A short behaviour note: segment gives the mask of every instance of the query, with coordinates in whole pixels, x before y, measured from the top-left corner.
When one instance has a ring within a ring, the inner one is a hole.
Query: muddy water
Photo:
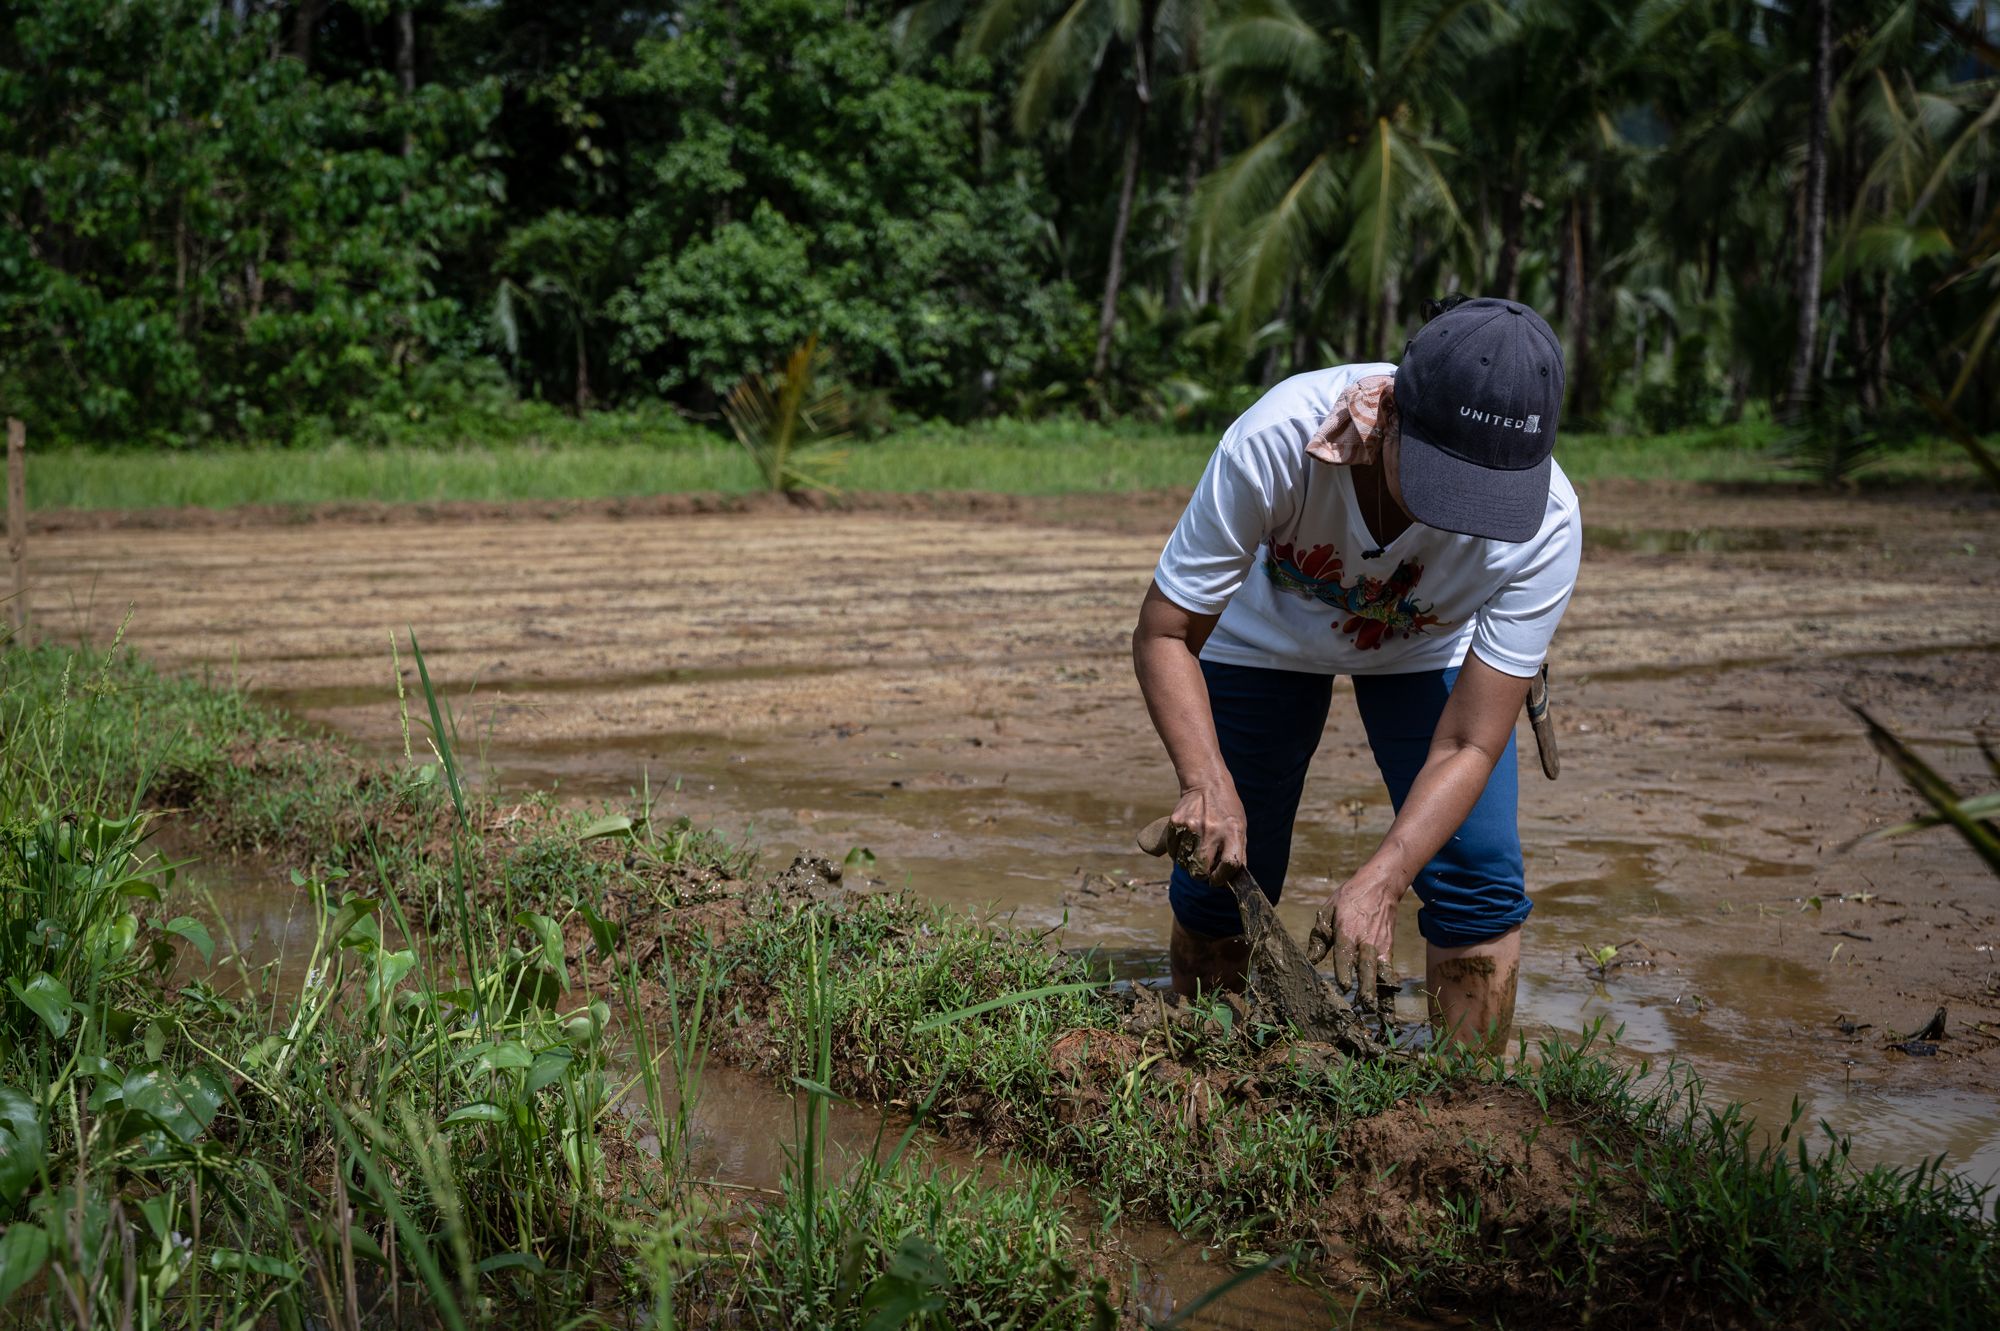
[[[1614,1032],[1623,1056],[1659,1066],[1676,1059],[1699,1073],[1712,1100],[1741,1100],[1767,1132],[1790,1122],[1795,1098],[1806,1130],[1820,1141],[1819,1123],[1850,1139],[1858,1163],[1906,1166],[1941,1154],[1948,1168],[1980,1184],[2000,1184],[2000,1103],[1981,1091],[1931,1087],[1915,1059],[1883,1072],[1880,1029],[1844,1034],[1820,968],[1745,949],[1681,958],[1657,941],[1730,926],[1731,915],[1823,936],[1833,963],[1856,948],[1839,930],[1866,922],[1861,908],[1826,899],[1812,906],[1813,846],[1779,827],[1760,842],[1769,859],[1737,850],[1740,817],[1712,808],[1700,814],[1701,834],[1624,841],[1577,834],[1568,824],[1534,817],[1531,779],[1524,773],[1524,837],[1537,909],[1528,930],[1518,1017],[1527,1034]],[[610,746],[494,746],[485,778],[502,791],[556,787],[571,797],[626,805],[648,783],[663,807],[754,838],[774,866],[802,847],[838,856],[857,845],[876,854],[875,881],[1059,934],[1063,947],[1101,950],[1121,977],[1163,976],[1167,925],[1162,866],[1132,850],[1131,834],[1171,798],[1154,780],[1076,788],[1060,772],[1014,773],[1001,785],[939,769],[938,754],[773,744],[756,736],[656,736]],[[1316,777],[1299,823],[1290,886],[1279,913],[1300,937],[1343,866],[1359,865],[1388,823],[1387,799],[1376,782],[1328,783]],[[1675,883],[1694,866],[1724,860],[1741,893],[1720,918],[1682,900]],[[1758,761],[1778,771],[1822,761],[1824,737],[1808,731],[1759,734]],[[1398,926],[1396,963],[1405,975],[1421,973],[1422,953],[1412,897]],[[1609,945],[1622,951],[1601,977],[1580,955]],[[1330,739],[1316,769],[1355,770]],[[1659,772],[1654,797],[1685,797],[1668,772]],[[1930,1016],[1913,996],[1904,1032]],[[1632,774],[1643,795],[1648,777],[1642,764]],[[1403,1016],[1422,1016],[1414,997]]]

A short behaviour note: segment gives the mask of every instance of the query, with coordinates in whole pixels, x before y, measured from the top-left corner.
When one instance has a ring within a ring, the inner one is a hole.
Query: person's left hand
[[[1308,939],[1307,958],[1316,966],[1331,950],[1337,987],[1355,989],[1361,1006],[1374,1011],[1378,1000],[1378,981],[1392,982],[1389,969],[1396,913],[1403,889],[1359,874],[1343,883],[1319,912]]]

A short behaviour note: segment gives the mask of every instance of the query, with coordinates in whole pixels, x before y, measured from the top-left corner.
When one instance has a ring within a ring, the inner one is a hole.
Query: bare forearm
[[[1168,753],[1182,792],[1226,777],[1205,684],[1195,652],[1185,640],[1160,637],[1134,639],[1134,667],[1151,719]]]
[[[1481,796],[1495,764],[1494,756],[1471,746],[1441,746],[1433,749],[1381,844],[1356,875],[1400,896],[1459,829]]]

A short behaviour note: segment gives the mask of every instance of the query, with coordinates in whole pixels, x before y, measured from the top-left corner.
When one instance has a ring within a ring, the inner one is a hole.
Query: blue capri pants
[[[1246,811],[1248,868],[1274,904],[1279,900],[1289,864],[1293,828],[1308,767],[1322,735],[1332,693],[1333,676],[1202,661],[1222,754]],[[1530,912],[1517,824],[1518,776],[1515,745],[1511,738],[1484,791],[1459,830],[1419,874],[1413,886],[1420,900],[1419,931],[1430,944],[1458,948],[1493,939],[1523,922]],[[1404,674],[1356,676],[1353,681],[1357,705],[1375,760],[1398,812],[1427,757],[1431,739],[1459,671],[1448,669]],[[1241,935],[1243,925],[1231,890],[1194,879],[1176,866],[1168,893],[1174,916],[1185,929],[1213,938]]]

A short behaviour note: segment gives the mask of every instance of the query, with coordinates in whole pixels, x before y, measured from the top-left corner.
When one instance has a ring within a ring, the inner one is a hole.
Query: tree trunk
[[[586,337],[584,329],[580,323],[576,331],[576,375],[575,406],[579,420],[587,416],[591,399],[589,383],[589,372]]]
[[[1195,123],[1191,133],[1183,175],[1179,237],[1171,257],[1167,284],[1166,310],[1177,313],[1184,305],[1184,289],[1186,282],[1186,251],[1191,240],[1195,195],[1201,172],[1201,164],[1216,108],[1213,94],[1204,94],[1199,104]]]
[[[1786,415],[1796,417],[1809,400],[1813,386],[1820,307],[1826,213],[1828,118],[1831,82],[1831,0],[1817,0],[1814,9],[1815,32],[1811,63],[1813,92],[1808,130],[1807,161],[1795,294],[1798,308],[1794,347],[1784,406]]]
[[[1595,410],[1592,334],[1593,313],[1590,286],[1591,197],[1586,192],[1573,200],[1569,207],[1567,290],[1564,305],[1572,336],[1572,349],[1566,376],[1575,415],[1581,420],[1588,420]]]
[[[1139,172],[1145,118],[1150,102],[1150,63],[1155,4],[1147,3],[1143,8],[1135,58],[1136,79],[1133,103],[1124,146],[1120,193],[1111,242],[1092,376],[1101,387],[1106,374],[1117,310],[1117,300],[1123,276],[1124,252]]]
[[[1136,189],[1142,142],[1141,118],[1144,103],[1135,101],[1124,144],[1121,185],[1110,249],[1105,286],[1101,306],[1092,377],[1101,383],[1106,375],[1123,271],[1124,251]]]
[[[1499,213],[1501,244],[1494,280],[1494,288],[1510,300],[1518,300],[1519,282],[1519,268],[1523,223],[1523,204],[1520,187],[1510,186],[1503,187]]]
[[[310,65],[313,43],[318,24],[331,0],[303,0],[294,17],[292,36],[292,54],[305,65]]]

